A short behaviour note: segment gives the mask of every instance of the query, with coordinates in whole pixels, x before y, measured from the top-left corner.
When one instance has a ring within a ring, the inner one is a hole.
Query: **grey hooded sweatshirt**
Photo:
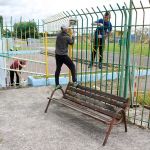
[[[73,45],[74,43],[74,37],[70,38],[68,34],[66,32],[62,31],[59,33],[58,34],[56,40],[56,45],[55,54],[60,55],[68,55],[68,45]]]

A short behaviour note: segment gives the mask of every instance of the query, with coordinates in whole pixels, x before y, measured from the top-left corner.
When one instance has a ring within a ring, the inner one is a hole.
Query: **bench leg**
[[[51,101],[51,98],[48,98],[49,100],[45,110],[45,112],[46,114]]]
[[[106,134],[103,144],[104,147],[107,141],[111,131],[114,123],[114,119],[113,119],[106,132]]]
[[[46,114],[51,101],[54,94],[56,90],[56,88],[52,93],[50,97],[48,97],[49,100],[45,110],[45,112]]]
[[[59,89],[54,89],[50,97],[48,97],[49,100],[45,110],[45,112],[46,114],[51,101],[54,94],[56,90],[57,90]],[[64,97],[65,94],[62,88],[60,89]]]
[[[125,132],[127,132],[127,121],[125,111],[122,111],[123,116],[123,120],[125,128]]]

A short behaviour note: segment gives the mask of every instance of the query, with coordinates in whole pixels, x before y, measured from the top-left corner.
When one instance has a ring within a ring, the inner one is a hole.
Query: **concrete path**
[[[0,150],[101,150],[99,149],[108,150],[150,150],[150,130],[146,129],[142,129],[128,123],[128,131],[129,132],[125,133],[123,123],[113,128],[112,132],[105,147],[102,146],[102,144],[105,133],[106,126],[99,122],[82,114],[68,108],[62,105],[52,102],[50,106],[47,114],[43,113],[45,108],[48,100],[45,98],[49,95],[47,92],[51,93],[52,87],[40,87],[36,88],[26,88],[6,90],[0,90]],[[61,96],[60,93],[57,93],[57,97]]]

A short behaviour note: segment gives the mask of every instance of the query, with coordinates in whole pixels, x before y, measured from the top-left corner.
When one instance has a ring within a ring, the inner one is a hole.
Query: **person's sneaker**
[[[23,87],[20,85],[15,85],[17,86],[14,88],[18,89]]]
[[[60,89],[62,89],[62,86],[61,85],[57,85],[55,88],[55,90]]]
[[[89,63],[88,68],[92,68],[92,66],[94,65],[90,64]]]
[[[76,87],[80,84],[78,82],[73,82],[74,87]]]
[[[102,63],[99,64],[99,69],[102,69]]]

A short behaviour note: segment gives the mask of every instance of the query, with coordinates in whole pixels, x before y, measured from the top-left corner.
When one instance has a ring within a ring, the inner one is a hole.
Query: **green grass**
[[[142,44],[141,46],[141,43],[135,43],[137,44],[131,43],[130,46],[130,54],[133,55],[131,54],[139,55],[148,56],[149,45],[147,44]],[[120,52],[120,48],[119,44],[115,44],[115,50],[114,51],[119,53]],[[112,52],[113,52],[114,46],[113,42],[112,44],[111,42],[109,45],[109,51]],[[106,47],[107,49],[107,46]]]
[[[149,46],[148,44],[140,43],[131,43],[130,46],[130,54],[133,55],[133,54],[135,55],[139,55],[148,56]],[[109,47],[106,43],[105,48],[105,52],[110,51],[108,52],[113,52],[113,51],[117,53],[120,53],[120,45],[117,43],[113,44],[115,43],[109,43]],[[81,41],[79,44],[78,42],[78,46],[77,43],[74,44],[74,48],[76,49],[78,47],[79,51],[80,50],[82,46],[82,50],[86,50],[86,47],[87,47],[87,50],[90,51],[91,49],[91,43],[88,43],[87,46],[86,45],[86,42],[83,42],[81,45]],[[48,42],[48,46],[51,47],[55,47],[55,40],[57,39],[49,39]]]
[[[133,55],[133,54],[137,55],[148,56],[149,46],[149,44],[141,43],[131,43],[130,46],[130,54]],[[91,43],[92,42],[88,41],[87,45],[85,39],[82,44],[81,41],[78,41],[78,46],[77,44],[76,42],[74,45],[74,49],[77,49],[77,46],[79,51],[80,50],[81,50],[82,47],[82,50],[86,50],[87,48],[87,51],[91,51]],[[109,43],[109,47],[106,43],[105,48],[105,52],[111,52],[120,53],[120,47],[118,43]],[[48,40],[48,47],[55,47],[56,38],[51,38],[49,39]],[[44,47],[44,40],[39,41],[41,42],[41,46],[43,45]],[[18,50],[24,49],[22,48],[18,48]],[[21,42],[20,45],[21,47]],[[77,42],[77,38],[76,41]],[[22,42],[24,42],[23,40]],[[28,47],[27,48],[28,50]]]
[[[145,105],[150,106],[150,91],[145,94],[145,98],[144,99],[144,94],[142,93],[138,93],[137,102],[142,105]]]
[[[37,75],[32,77],[35,79],[39,79],[46,78],[46,75]],[[48,75],[47,78],[54,77],[54,75]]]
[[[16,51],[21,50],[19,51],[24,50],[33,50],[31,48],[27,47],[15,47],[14,46],[13,51],[14,51],[18,50]]]

